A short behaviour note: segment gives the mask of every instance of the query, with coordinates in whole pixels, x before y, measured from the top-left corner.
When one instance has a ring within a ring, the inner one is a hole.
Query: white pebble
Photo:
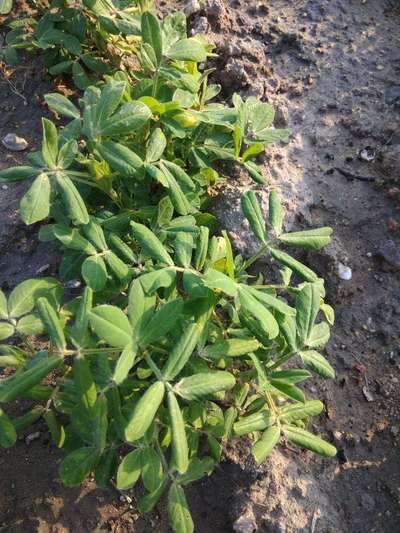
[[[352,279],[352,272],[351,268],[339,262],[338,265],[338,274],[340,279],[348,281]]]
[[[23,138],[18,136],[14,133],[9,133],[2,139],[2,143],[8,150],[13,151],[21,151],[25,150],[28,146],[28,142]]]

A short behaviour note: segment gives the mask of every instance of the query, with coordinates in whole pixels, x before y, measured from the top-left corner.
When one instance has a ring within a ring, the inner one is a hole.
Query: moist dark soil
[[[312,380],[306,391],[309,397],[323,399],[327,410],[313,428],[338,447],[338,457],[330,461],[281,445],[260,468],[250,460],[246,442],[231,442],[223,462],[212,476],[190,487],[188,498],[198,533],[252,532],[281,533],[316,532],[389,533],[400,530],[400,303],[400,218],[399,214],[400,182],[400,7],[397,1],[371,0],[276,0],[262,1],[206,0],[190,3],[189,28],[204,31],[215,44],[218,57],[213,80],[222,84],[222,96],[228,100],[234,91],[273,103],[277,110],[276,126],[292,128],[291,141],[268,149],[263,164],[270,185],[257,188],[244,177],[233,175],[217,198],[215,208],[238,250],[245,251],[253,246],[239,209],[239,194],[252,187],[264,202],[271,187],[279,189],[288,212],[287,228],[301,229],[330,224],[336,233],[332,244],[321,254],[312,253],[304,258],[327,282],[327,300],[336,308],[336,325],[325,353],[338,373],[335,381]],[[45,428],[40,422],[24,433],[14,449],[0,452],[0,531],[15,533],[169,531],[163,503],[150,516],[138,516],[135,493],[123,496],[115,490],[101,491],[90,481],[78,489],[66,489],[56,478],[61,454],[52,446]],[[26,184],[0,185],[0,286],[7,291],[26,277],[54,274],[58,259],[56,251],[37,240],[37,227],[25,227],[18,217],[18,203]],[[15,70],[2,67],[0,81],[0,138],[13,131],[26,139],[32,151],[40,144],[40,117],[47,113],[41,96],[53,88],[38,60],[30,58]],[[24,153],[13,154],[0,145],[0,169],[24,161]],[[339,274],[340,264],[351,268],[351,280],[342,280]],[[364,159],[364,149],[375,154],[371,162]],[[158,3],[162,12],[171,8],[171,2]],[[257,268],[266,273],[267,265],[261,262]],[[173,7],[184,8],[184,2],[174,2]]]

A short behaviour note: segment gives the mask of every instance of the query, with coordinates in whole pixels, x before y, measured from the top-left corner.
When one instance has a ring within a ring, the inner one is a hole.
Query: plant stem
[[[91,181],[71,175],[71,179],[74,181],[87,185],[93,188],[98,188],[96,189],[102,190],[97,184],[92,181]]]
[[[263,256],[265,252],[268,248],[268,243],[266,243],[261,246],[255,254],[246,261],[240,271],[241,272],[242,272],[247,269],[261,257]]]
[[[269,370],[274,370],[279,367],[283,364],[287,362],[294,356],[295,356],[298,351],[296,350],[297,351],[293,351],[279,358],[274,364],[269,367]]]
[[[158,84],[159,74],[159,69],[158,66],[155,72],[153,84],[152,91],[152,96],[154,99],[157,93]]]

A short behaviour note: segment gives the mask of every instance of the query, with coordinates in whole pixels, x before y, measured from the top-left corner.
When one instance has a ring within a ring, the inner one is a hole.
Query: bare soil
[[[245,96],[253,94],[277,106],[276,126],[292,128],[291,142],[269,148],[263,162],[271,185],[257,188],[242,176],[232,176],[216,201],[215,209],[239,250],[247,251],[253,244],[239,211],[239,192],[253,187],[264,201],[271,186],[280,190],[288,211],[288,228],[305,228],[326,224],[335,228],[334,242],[325,252],[304,257],[327,281],[328,301],[336,307],[337,321],[326,353],[337,372],[337,380],[326,382],[316,379],[308,386],[307,395],[324,400],[327,409],[314,428],[338,446],[338,457],[328,461],[283,445],[258,469],[249,457],[247,443],[233,442],[226,451],[226,459],[212,476],[196,484],[189,490],[189,501],[199,533],[252,532],[290,533],[311,532],[391,533],[400,530],[400,354],[399,347],[400,303],[400,232],[399,228],[400,166],[400,94],[400,5],[395,0],[272,0],[266,1],[204,0],[203,7],[190,15],[190,27],[204,30],[217,46],[215,81],[222,83],[224,98],[236,91]],[[169,531],[163,504],[149,517],[139,517],[135,505],[135,494],[123,498],[116,490],[102,491],[89,482],[79,489],[66,489],[56,480],[60,453],[53,448],[44,427],[39,422],[29,433],[40,431],[39,438],[27,445],[23,437],[12,451],[0,451],[0,531],[52,533]],[[36,228],[27,228],[18,220],[18,202],[25,185],[8,185],[8,189],[0,188],[0,285],[6,290],[27,277],[56,271],[57,252],[37,242]],[[28,61],[7,80],[0,78],[0,137],[11,131],[27,138],[31,150],[40,143],[40,118],[43,114],[42,95],[52,87],[44,78],[40,63]],[[0,145],[0,169],[23,160],[23,155],[10,154]],[[344,281],[338,275],[338,262],[352,268],[352,280]],[[376,154],[371,163],[359,158],[359,152],[369,146]],[[159,2],[161,10],[170,9],[171,3]],[[267,265],[260,262],[259,269],[265,272]]]

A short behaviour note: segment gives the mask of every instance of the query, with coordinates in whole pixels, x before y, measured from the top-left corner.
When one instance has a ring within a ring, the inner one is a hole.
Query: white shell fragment
[[[2,143],[8,150],[16,152],[25,150],[28,146],[28,142],[23,138],[18,136],[14,133],[9,133],[2,139]]]
[[[338,274],[340,279],[348,281],[352,279],[352,272],[351,268],[339,262],[338,265]]]

